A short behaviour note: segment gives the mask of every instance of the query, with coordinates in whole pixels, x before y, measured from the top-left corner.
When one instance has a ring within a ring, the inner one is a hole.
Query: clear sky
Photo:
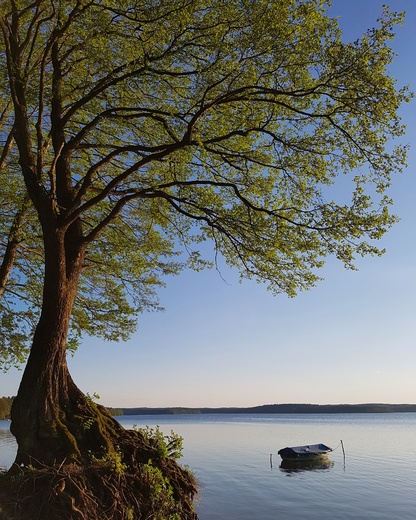
[[[237,273],[223,269],[222,277],[214,270],[201,273],[186,272],[169,280],[167,288],[160,292],[160,300],[166,312],[142,315],[138,331],[129,342],[115,344],[87,338],[74,357],[68,360],[73,379],[83,391],[100,395],[102,404],[121,407],[208,406],[249,406],[270,403],[362,403],[367,402],[416,403],[416,225],[416,144],[416,100],[402,109],[402,118],[409,128],[404,142],[412,144],[407,172],[396,176],[390,193],[395,201],[394,212],[402,219],[383,239],[381,245],[388,249],[384,257],[363,259],[357,263],[359,272],[346,271],[340,262],[330,259],[321,274],[326,279],[315,288],[291,300],[283,295],[274,297],[262,286],[249,281],[239,285]],[[416,91],[416,0],[334,0],[331,13],[338,16],[346,39],[353,40],[368,28],[373,27],[385,2],[394,10],[407,12],[405,27],[397,27],[397,34],[392,46],[398,55],[389,72],[396,77],[399,86],[410,84]],[[0,375],[0,395],[16,395],[21,375],[17,370]]]

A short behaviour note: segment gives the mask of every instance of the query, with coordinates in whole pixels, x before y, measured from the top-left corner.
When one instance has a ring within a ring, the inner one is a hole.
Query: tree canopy
[[[314,284],[325,257],[330,253],[352,268],[355,254],[380,254],[374,243],[395,220],[388,212],[390,201],[383,193],[389,185],[391,174],[401,170],[405,160],[405,148],[387,146],[389,139],[404,133],[396,111],[408,95],[386,71],[394,55],[387,44],[402,16],[385,9],[378,26],[353,43],[343,43],[337,21],[328,17],[324,1],[207,2],[203,1],[159,2],[60,1],[2,2],[1,11],[2,42],[0,47],[1,83],[1,191],[0,252],[3,258],[0,307],[3,332],[0,347],[3,360],[21,361],[38,315],[44,257],[41,229],[50,218],[65,228],[80,218],[87,254],[71,323],[76,337],[83,331],[110,339],[126,338],[133,329],[138,311],[156,304],[154,289],[166,275],[184,265],[172,258],[183,247],[193,265],[198,266],[198,242],[212,239],[215,251],[245,277],[266,281],[273,291],[293,294]],[[6,277],[7,245],[15,239],[16,253]],[[339,175],[355,175],[344,184],[345,194],[333,188]]]

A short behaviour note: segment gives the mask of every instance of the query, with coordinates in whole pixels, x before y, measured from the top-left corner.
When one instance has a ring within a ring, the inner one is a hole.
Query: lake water
[[[199,483],[200,492],[196,501],[196,509],[200,520],[262,520],[277,519],[386,520],[415,520],[416,513],[416,413],[400,414],[372,414],[288,415],[284,414],[248,415],[199,415],[125,416],[118,419],[127,429],[135,425],[159,426],[167,435],[172,430],[184,437],[184,457],[180,460],[192,469]],[[321,443],[337,448],[331,453],[327,464],[309,467],[283,468],[277,450],[286,446]],[[9,431],[9,422],[0,421],[0,467],[12,464],[15,448],[14,440]],[[345,459],[340,442],[341,438],[345,449]]]

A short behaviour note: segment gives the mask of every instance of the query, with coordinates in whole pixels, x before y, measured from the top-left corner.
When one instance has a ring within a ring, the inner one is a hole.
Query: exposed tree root
[[[179,465],[173,457],[166,452],[166,444],[161,447],[161,438],[158,434],[153,440],[140,432],[126,430],[117,447],[117,456],[112,455],[99,460],[93,457],[90,462],[79,464],[71,462],[53,466],[44,466],[38,463],[35,467],[29,466],[0,475],[0,520],[197,520],[192,501],[197,491],[196,481],[190,472]]]

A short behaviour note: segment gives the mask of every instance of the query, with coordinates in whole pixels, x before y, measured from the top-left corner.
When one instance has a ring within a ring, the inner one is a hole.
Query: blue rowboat
[[[322,444],[305,445],[303,446],[287,447],[279,450],[278,453],[283,460],[305,460],[318,459],[326,456],[333,451],[331,448],[321,443]]]

